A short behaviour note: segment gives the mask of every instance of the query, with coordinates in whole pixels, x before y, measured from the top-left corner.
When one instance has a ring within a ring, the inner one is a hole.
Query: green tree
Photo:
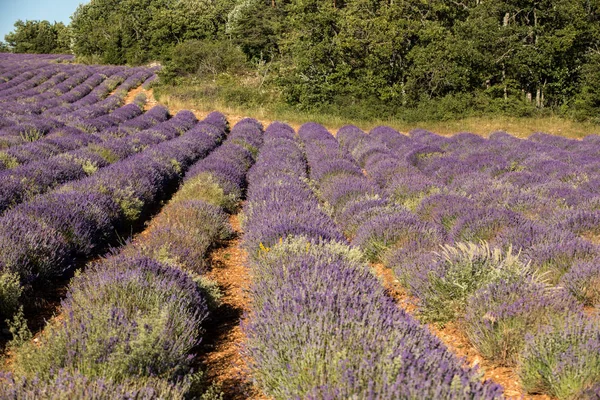
[[[70,31],[62,22],[57,22],[51,23],[45,20],[40,21],[34,20],[17,20],[14,25],[15,30],[5,35],[5,39],[8,46],[14,53],[37,53],[41,54],[60,53],[69,53]]]
[[[75,54],[81,56],[98,56],[103,62],[118,64],[138,64],[160,58],[174,45],[193,39],[217,39],[224,34],[226,17],[233,6],[228,0],[215,2],[190,0],[93,0],[87,4],[80,5],[71,18]]]

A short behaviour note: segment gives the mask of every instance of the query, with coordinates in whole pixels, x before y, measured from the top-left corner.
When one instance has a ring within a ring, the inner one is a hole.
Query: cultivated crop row
[[[559,140],[539,133],[526,142],[498,133],[487,139],[467,134],[444,138],[419,130],[407,137],[381,127],[366,135],[354,127],[344,127],[338,134],[339,141],[354,155],[354,165],[347,152],[340,149],[336,168],[329,166],[330,176],[323,181],[319,159],[334,159],[334,150],[324,151],[328,146],[335,149],[336,140],[324,133],[319,140],[305,140],[319,193],[348,237],[375,262],[382,262],[392,269],[416,299],[421,318],[438,323],[457,321],[466,335],[483,356],[501,365],[517,366],[525,389],[531,392],[546,392],[561,398],[580,396],[600,379],[597,350],[600,346],[600,329],[597,321],[584,314],[582,305],[597,305],[598,249],[589,236],[598,230],[595,191],[599,152],[592,136],[584,142]]]
[[[274,123],[265,131],[265,141],[256,164],[250,172],[247,205],[245,211],[245,245],[251,257],[253,309],[244,325],[246,337],[245,353],[255,380],[267,395],[278,398],[500,398],[503,390],[490,382],[480,382],[476,371],[463,368],[460,362],[425,328],[398,307],[385,293],[381,284],[361,259],[361,253],[349,247],[341,232],[320,205],[308,181],[306,159],[290,127]],[[323,134],[309,130],[310,126],[300,132],[301,137]]]
[[[182,112],[169,121],[175,122],[169,128],[171,140],[157,140],[140,153],[117,162],[88,177],[70,183],[13,208],[0,217],[0,264],[3,282],[16,282],[13,286],[3,291],[3,315],[9,315],[18,308],[21,284],[29,284],[59,276],[88,257],[96,254],[114,241],[117,234],[130,231],[132,227],[144,220],[148,215],[176,186],[188,166],[214,148],[222,136],[225,128],[221,121],[217,126],[210,123],[215,117],[199,123],[190,112]],[[175,133],[178,127],[182,131]]]
[[[232,197],[243,191],[245,173],[254,162],[253,155],[261,144],[262,129],[255,120],[243,120],[236,125],[222,145],[191,168],[180,191],[154,220],[145,234],[123,248],[120,253],[94,263],[72,281],[62,307],[64,318],[48,326],[43,333],[39,345],[27,343],[16,350],[14,369],[18,378],[10,374],[0,377],[5,385],[0,390],[2,396],[34,396],[113,398],[119,397],[148,398],[180,398],[194,390],[191,369],[194,361],[193,352],[202,339],[203,325],[213,310],[216,300],[214,286],[202,276],[206,269],[208,250],[231,233],[224,207],[238,201]],[[224,117],[213,113],[203,122],[218,125],[219,140],[224,135]]]
[[[46,62],[34,70],[18,71],[16,75],[0,85],[0,148],[7,148],[36,140],[47,135],[61,135],[65,129],[73,128],[94,132],[113,121],[107,116],[120,106],[129,90],[155,78],[154,69],[144,68],[110,67],[94,66],[83,67],[66,64],[53,64]],[[3,55],[0,61],[2,65],[10,64],[10,55]],[[9,70],[0,76],[12,76]],[[144,102],[140,97],[138,103]]]

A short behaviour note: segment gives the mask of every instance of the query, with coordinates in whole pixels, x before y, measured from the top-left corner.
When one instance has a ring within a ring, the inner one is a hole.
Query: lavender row
[[[4,102],[8,100],[14,100],[22,93],[35,88],[50,80],[55,76],[62,75],[60,69],[55,65],[44,67],[37,70],[35,75],[28,79],[24,80],[20,83],[0,91],[0,101]],[[17,79],[12,83],[17,83]]]
[[[138,71],[132,69],[127,71],[127,75],[121,75],[118,80],[123,80],[115,89],[115,93],[108,97],[105,97],[109,92],[92,93],[84,99],[67,106],[45,111],[44,115],[60,115],[60,119],[66,120],[75,119],[87,119],[96,117],[105,114],[116,106],[120,105],[124,97],[129,90],[140,85],[149,77],[154,73],[148,69],[142,69]]]
[[[4,96],[9,95],[15,92],[15,88],[24,87],[28,87],[25,89],[29,89],[34,86],[36,82],[48,71],[53,72],[57,72],[60,67],[55,64],[45,63],[32,68],[21,69],[20,71],[16,70],[4,75],[3,75],[7,81],[0,83],[0,96],[4,97]],[[63,69],[69,70],[71,68],[67,66],[67,67]]]
[[[153,376],[162,380],[172,380],[188,373],[193,359],[192,350],[198,346],[202,337],[202,324],[209,315],[216,299],[210,299],[209,281],[197,274],[204,271],[208,249],[220,240],[231,234],[226,215],[220,207],[207,203],[207,191],[200,190],[194,178],[197,172],[188,179],[179,192],[152,223],[145,234],[122,249],[121,254],[96,263],[73,281],[62,307],[66,317],[60,325],[47,327],[41,338],[41,345],[26,344],[16,351],[16,370],[19,375],[51,383],[63,375],[78,377],[79,385],[88,385],[88,381],[100,378],[113,385],[134,378]],[[215,172],[213,154],[234,155],[244,148],[235,143],[260,144],[261,128],[255,121],[245,120],[236,125],[225,142],[208,157],[197,163],[192,169]],[[19,394],[32,390],[31,386],[14,384],[15,379],[9,376],[8,387]],[[248,161],[239,157],[225,159],[233,167],[248,170]],[[180,393],[185,393],[189,386],[186,381],[175,386]],[[212,120],[222,125],[222,115],[212,114],[205,122]],[[92,352],[90,342],[96,343]],[[68,345],[63,339],[69,337]]]
[[[33,96],[15,99],[13,95],[3,100],[12,100],[4,104],[2,114],[8,122],[12,120],[13,124],[3,123],[2,136],[3,147],[8,147],[28,141],[33,141],[66,125],[89,129],[87,121],[106,115],[120,105],[127,91],[141,84],[154,74],[154,70],[146,68],[129,69],[122,67],[105,67],[95,69],[108,75],[103,75],[97,72],[90,76],[85,70],[92,67],[78,69],[83,72],[62,82],[57,86],[43,84],[46,91]],[[42,68],[40,76],[22,84],[34,85],[38,81],[44,79],[49,73]],[[16,85],[11,91],[18,91],[25,88]],[[65,93],[62,87],[71,89],[69,93]],[[55,72],[57,67],[52,66],[50,70]],[[114,94],[107,96],[117,86]],[[82,78],[90,78],[82,83]],[[43,112],[43,116],[36,115]],[[75,88],[73,84],[79,84]]]
[[[55,117],[44,117],[33,114],[37,111],[41,111],[45,107],[52,104],[59,104],[63,101],[71,102],[75,101],[91,91],[95,88],[104,93],[103,96],[110,90],[111,85],[118,83],[118,80],[103,84],[105,77],[99,73],[91,76],[84,82],[74,88],[64,95],[57,98],[51,98],[46,101],[40,101],[24,103],[8,103],[3,109],[4,114],[10,117],[7,120],[8,124],[0,131],[0,139],[3,147],[8,147],[36,140],[64,126],[70,122],[69,120],[61,121]]]
[[[38,55],[22,54],[18,55],[14,54],[3,53],[0,57],[0,89],[7,83],[10,83],[11,80],[28,71],[33,71],[52,62],[58,62],[72,60],[73,56],[49,55]]]
[[[62,187],[58,190],[36,198],[11,210],[0,218],[0,271],[18,275],[24,284],[61,275],[66,270],[75,266],[78,261],[96,253],[114,240],[117,232],[127,232],[135,224],[145,219],[149,213],[178,183],[184,171],[197,159],[203,157],[214,148],[223,134],[225,127],[203,122],[194,126],[180,137],[152,146],[139,154],[116,163],[91,176]],[[181,112],[182,117],[192,113]]]
[[[252,289],[253,309],[244,326],[247,342],[245,350],[254,378],[268,395],[278,398],[495,398],[502,396],[501,388],[488,382],[480,383],[475,371],[461,369],[459,361],[430,333],[396,306],[361,260],[360,252],[347,246],[341,233],[322,209],[307,182],[306,160],[289,127],[275,123],[267,129],[264,144],[256,164],[249,174],[249,181],[245,245],[252,257],[253,283]]]
[[[164,122],[169,118],[167,109],[162,106],[156,106],[144,114],[137,104],[129,104],[118,109],[106,116],[89,121],[87,125],[87,130],[97,130],[97,133],[90,134],[76,128],[64,127],[49,135],[34,142],[12,147],[4,151],[0,151],[0,171],[12,168],[32,162],[48,158],[89,145],[93,143],[97,144],[107,140],[125,136],[149,128],[158,123]]]
[[[117,85],[122,78],[118,76],[123,70],[120,68],[112,68],[99,72],[82,70],[50,91],[41,94],[33,98],[27,98],[22,107],[15,109],[15,113],[19,114],[28,113],[36,115],[40,115],[48,110],[52,110],[64,105],[73,104],[88,98],[98,99],[98,95],[104,96]]]
[[[262,142],[262,127],[256,120],[244,119],[236,124],[229,134],[227,140],[205,158],[193,165],[186,174],[183,184],[171,201],[171,210],[160,216],[144,238],[135,248],[138,252],[154,257],[159,257],[194,273],[202,274],[208,270],[207,254],[214,244],[217,237],[222,237],[227,233],[223,227],[229,224],[222,222],[226,212],[230,212],[241,200],[241,196],[233,198],[232,193],[239,194],[244,190],[246,173],[254,162],[254,158],[240,143],[259,148]],[[204,121],[216,119],[215,123],[220,123],[217,119],[223,116],[218,114],[213,114]]]
[[[212,187],[214,192],[211,197],[214,204],[230,212],[234,212],[245,192],[247,171],[254,162],[258,150],[262,143],[262,136],[256,133],[262,132],[262,126],[254,119],[242,119],[233,129],[226,143],[200,163],[193,167],[186,176],[186,182],[190,182],[189,188],[196,186]]]
[[[72,116],[66,119],[62,122],[55,118],[31,118],[17,125],[12,125],[8,123],[6,128],[0,138],[0,145],[5,148],[8,148],[39,141],[49,135],[56,134],[60,134],[62,130],[73,128],[82,130],[91,133],[117,125],[142,113],[141,107],[144,105],[145,99],[142,101],[135,99],[133,104],[129,104],[113,110],[114,105],[118,105],[122,100],[123,94],[118,95],[109,100],[110,106],[106,108],[102,112],[98,112],[87,117],[83,116]],[[111,111],[108,113],[103,113],[107,111]],[[102,107],[106,107],[106,103]]]
[[[91,66],[70,65],[66,66],[52,66],[51,68],[59,70],[57,75],[28,90],[20,90],[8,97],[4,91],[0,97],[0,102],[15,101],[22,103],[36,103],[51,98],[55,98],[65,93],[76,85],[80,84],[92,75],[102,75],[106,77],[112,76],[124,70],[124,67],[108,66]]]
[[[0,102],[5,103],[3,102],[18,100],[25,101],[47,92],[50,90],[56,90],[57,87],[75,74],[76,74],[82,70],[78,67],[74,65],[69,69],[57,67],[54,68],[59,68],[57,73],[45,81],[28,90],[20,91],[12,96],[7,96],[3,94],[0,98]]]
[[[514,232],[522,232],[517,238],[546,234],[548,258],[567,270],[581,254],[558,248],[551,235],[567,242],[577,239],[555,227],[553,233],[509,210],[486,208],[475,200],[454,194],[427,194],[431,187],[446,188],[439,182],[440,174],[431,179],[423,173],[429,160],[415,157],[415,150],[410,148],[410,139],[388,129],[380,128],[368,136],[351,126],[338,131],[340,142],[361,160],[367,172],[379,182],[391,198],[397,198],[397,182],[403,182],[409,190],[402,188],[401,204],[416,204],[416,212],[406,221],[373,217],[363,224],[378,248],[384,249],[383,259],[419,300],[420,315],[427,319],[440,322],[460,319],[465,334],[484,356],[501,364],[518,364],[524,388],[532,392],[544,391],[562,398],[582,396],[589,386],[600,379],[600,370],[594,366],[598,359],[596,350],[600,345],[600,328],[582,313],[581,304],[577,304],[566,290],[549,286],[534,268],[536,264],[536,246],[526,246],[522,257],[513,253],[512,246],[519,247],[523,242],[514,240]],[[453,147],[474,150],[484,139],[463,134],[450,139],[435,139],[447,143],[447,151]],[[579,274],[567,273],[564,277],[564,287],[590,287],[582,284],[568,284],[576,278],[580,279],[598,266],[585,262],[572,268]],[[493,158],[470,157],[470,162],[484,163],[498,175],[506,172],[506,165]],[[448,157],[439,163],[437,170],[463,168],[461,164]],[[464,244],[460,242],[489,239],[498,246],[493,249],[486,245]],[[432,224],[427,231],[417,230],[415,235],[406,235],[407,228]],[[444,242],[444,232],[455,245],[445,247],[440,251],[434,247]],[[404,147],[406,158],[395,157],[389,150]],[[428,133],[416,132],[415,137],[426,138],[429,145],[435,137]],[[497,235],[505,241],[494,242],[499,230],[506,230],[513,234]],[[462,169],[472,178],[474,168]],[[397,236],[389,243],[389,232],[396,232]],[[443,233],[431,236],[434,227]],[[369,244],[356,235],[361,245]],[[548,349],[548,340],[556,344]],[[591,254],[596,250],[587,244]],[[372,154],[364,159],[360,154]],[[498,186],[489,185],[492,191]],[[459,177],[453,176],[453,184]]]
[[[3,114],[8,116],[31,115],[38,115],[47,110],[51,110],[65,104],[78,102],[87,96],[95,90],[98,93],[106,93],[123,79],[120,75],[127,72],[121,67],[111,67],[98,70],[89,68],[80,68],[73,73],[71,77],[44,92],[31,96],[11,101],[4,103],[4,107]],[[100,88],[97,87],[102,84]]]
[[[147,147],[178,136],[193,126],[196,120],[191,112],[181,112],[173,118],[150,128],[127,136],[110,139],[100,143],[93,143],[86,147],[58,155],[45,160],[36,161],[8,170],[0,172],[0,212],[47,191],[63,183],[95,174],[98,170],[141,151]],[[158,109],[156,115],[162,115],[162,110]]]

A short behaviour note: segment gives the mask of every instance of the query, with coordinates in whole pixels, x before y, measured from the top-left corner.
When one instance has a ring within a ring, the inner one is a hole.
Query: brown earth
[[[128,92],[124,99],[124,105],[133,103],[136,96],[140,93],[144,91],[143,87],[141,85],[133,89]]]
[[[504,388],[505,397],[509,399],[519,399],[548,400],[553,398],[546,395],[533,395],[524,393],[515,369],[496,365],[488,360],[485,360],[458,327],[456,323],[452,322],[447,324],[442,328],[432,324],[425,324],[429,330],[445,344],[451,352],[464,360],[465,366],[471,367],[478,366],[483,374],[483,379],[488,379],[500,385]],[[394,275],[391,269],[387,268],[382,264],[372,264],[371,266],[375,273],[381,280],[387,292],[396,302],[399,306],[412,316],[416,316],[417,306],[417,299],[410,296]]]
[[[242,318],[250,309],[250,298],[247,291],[250,284],[250,276],[246,266],[247,260],[247,253],[241,246],[241,229],[238,216],[234,215],[230,217],[230,222],[236,234],[235,238],[229,241],[226,246],[213,251],[211,258],[212,269],[206,276],[218,283],[223,295],[222,304],[214,313],[211,321],[206,328],[206,333],[203,337],[203,342],[201,354],[199,358],[206,371],[207,378],[210,383],[219,385],[224,394],[224,399],[269,399],[253,385],[240,351],[244,338],[240,325]]]

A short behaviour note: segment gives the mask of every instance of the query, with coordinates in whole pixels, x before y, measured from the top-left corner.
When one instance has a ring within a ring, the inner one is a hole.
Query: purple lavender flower
[[[539,332],[527,335],[526,341],[519,364],[519,375],[526,390],[531,393],[546,393],[561,399],[575,398],[584,399],[596,399],[598,392],[598,382],[600,382],[600,328],[597,322],[581,314],[576,314],[559,323],[550,325],[545,327]]]
[[[471,342],[481,353],[485,357],[496,361],[501,364],[511,365],[515,364],[524,348],[526,335],[531,332],[535,333],[542,326],[560,321],[568,316],[581,310],[576,301],[563,290],[550,287],[546,284],[527,279],[518,281],[502,280],[490,284],[482,288],[469,298],[464,319],[464,329]]]

